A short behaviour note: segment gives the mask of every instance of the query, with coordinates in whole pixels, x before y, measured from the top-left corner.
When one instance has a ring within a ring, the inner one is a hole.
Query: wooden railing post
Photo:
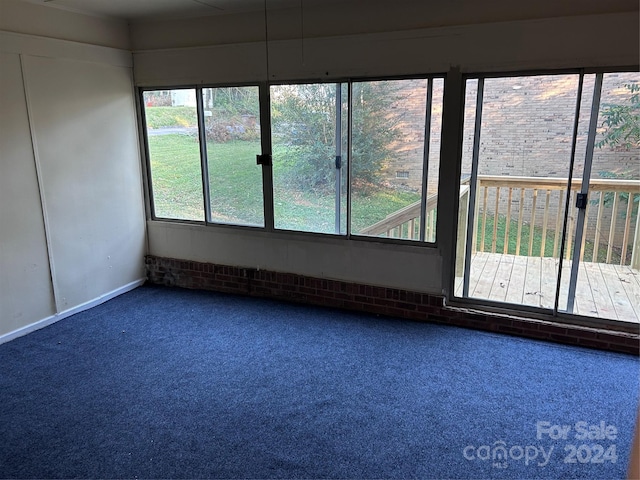
[[[500,193],[504,188],[508,189],[506,225],[505,224],[503,254],[510,253],[508,249],[512,209],[513,189],[519,189],[519,200],[517,218],[513,220],[517,227],[515,255],[521,255],[521,249],[530,256],[544,257],[547,244],[547,231],[555,225],[552,256],[558,257],[562,221],[566,194],[570,195],[570,209],[567,225],[566,254],[568,259],[572,252],[571,246],[575,225],[575,197],[581,185],[575,180],[567,191],[567,178],[559,178],[479,175],[474,214],[474,225],[467,226],[469,213],[470,195],[466,182],[461,184],[458,238],[464,238],[466,233],[459,229],[463,226],[473,229],[471,249],[472,256],[477,250],[483,251],[491,242],[491,252],[497,252],[497,225],[502,197]],[[628,195],[631,203],[635,195],[640,194],[640,180],[602,179],[592,179],[590,183],[591,196],[597,205],[595,216],[595,230],[590,243],[593,247],[592,263],[598,262],[598,251],[603,241],[607,242],[605,263],[612,263],[614,248],[620,248],[622,258],[619,263],[624,264],[628,248],[632,250],[632,267],[640,270],[640,212],[636,212],[636,224],[631,223],[632,203],[627,205],[622,239],[614,246],[620,235],[616,236],[616,218],[619,212],[622,194]],[[365,228],[357,234],[419,240],[421,233],[416,231],[421,213],[421,202],[419,201],[390,214],[375,224]],[[438,198],[437,194],[433,194],[426,199],[425,239],[430,240],[433,236]],[[540,250],[533,253],[533,238],[535,234],[537,199],[540,191],[545,192],[541,233],[542,237]],[[522,238],[525,204],[531,190],[532,209],[528,243],[523,245]],[[489,188],[495,189],[496,195],[493,216],[494,225],[487,239],[488,194]],[[613,203],[609,228],[602,232],[605,203],[608,194],[613,194]],[[456,276],[464,266],[462,262],[465,245],[457,245]],[[549,211],[555,203],[551,201],[552,192],[558,194],[557,211],[553,220],[554,213]],[[581,260],[587,240],[586,232],[581,247]],[[589,224],[589,204],[585,216]],[[478,201],[482,199],[482,213]],[[635,233],[632,237],[632,227]]]
[[[633,269],[640,270],[640,206],[636,216],[636,221],[634,237],[632,249],[631,268]],[[633,197],[631,197],[629,201],[633,201]]]
[[[466,244],[468,213],[470,193],[470,190],[468,186],[461,186],[459,205],[458,216],[457,238],[456,245],[456,253],[455,276],[461,278],[464,274],[464,267]]]

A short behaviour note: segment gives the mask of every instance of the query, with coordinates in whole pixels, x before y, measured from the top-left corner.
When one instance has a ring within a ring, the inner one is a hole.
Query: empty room
[[[503,1],[337,0],[0,0],[0,478],[422,478],[426,479],[639,478],[638,414],[640,386],[640,25],[637,0]]]

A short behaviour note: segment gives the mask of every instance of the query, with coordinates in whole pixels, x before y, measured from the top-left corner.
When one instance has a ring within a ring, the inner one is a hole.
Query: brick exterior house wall
[[[568,176],[578,83],[577,74],[486,79],[484,88],[480,151],[479,174],[486,175],[564,178]],[[401,138],[393,145],[395,154],[389,160],[383,173],[385,182],[392,186],[419,192],[421,187],[426,93],[426,81],[410,82],[398,93],[400,97],[390,115],[395,116],[398,130],[402,132]],[[591,178],[604,178],[615,175],[638,179],[640,175],[640,150],[604,146],[594,150]],[[429,194],[437,192],[442,106],[443,82],[437,78],[434,82],[429,163]],[[582,178],[595,75],[586,75],[584,84],[581,105],[573,177]],[[462,167],[462,175],[470,175],[473,142],[477,81],[469,80],[467,88]],[[601,105],[628,103],[630,94],[624,85],[640,79],[638,72],[606,74],[603,86]],[[622,201],[616,223],[614,244],[621,245],[625,224],[626,201]],[[564,204],[564,198],[557,192],[552,192],[549,209],[549,226],[555,226],[559,200]],[[612,219],[612,208],[604,208],[601,230],[606,241]],[[587,238],[594,238],[597,208],[590,208],[587,226]],[[536,209],[536,225],[541,227],[544,211],[544,197],[540,197]],[[510,215],[515,219],[519,212],[519,192],[514,193]],[[524,219],[531,218],[532,198],[529,193],[524,202]],[[503,190],[500,200],[500,214],[507,214],[507,197]],[[488,201],[492,214],[495,203],[495,191],[490,189]],[[601,139],[604,128],[600,116],[596,143]],[[636,218],[632,218],[630,229],[634,232]],[[597,206],[592,194],[592,207]]]

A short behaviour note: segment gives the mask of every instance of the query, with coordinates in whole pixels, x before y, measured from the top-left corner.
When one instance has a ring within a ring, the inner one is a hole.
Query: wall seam
[[[25,55],[19,54],[21,72],[23,87],[23,91],[25,99],[30,136],[36,174],[37,185],[40,199],[44,230],[45,240],[49,265],[49,273],[55,308],[55,313],[60,313],[60,305],[56,275],[51,242],[51,237],[46,199],[43,187],[42,171],[34,124],[25,64]]]
[[[133,105],[133,109],[135,113],[137,155],[139,160],[138,165],[141,183],[141,200],[144,206],[142,214],[144,224],[145,246],[145,254],[148,254],[150,250],[150,243],[147,220],[151,218],[151,200],[148,187],[149,175],[147,159],[148,157],[146,145],[145,124],[143,120],[143,107],[141,103],[141,95],[138,89],[135,85],[133,74],[133,70],[131,70],[131,82]],[[141,262],[144,266],[144,257]]]

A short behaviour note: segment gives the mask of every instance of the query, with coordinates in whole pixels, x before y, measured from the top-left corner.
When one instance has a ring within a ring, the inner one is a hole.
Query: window
[[[153,202],[153,210],[155,217],[161,218],[204,221],[204,206],[196,102],[196,91],[192,89],[167,90],[147,91],[143,94]]]
[[[346,138],[347,84],[310,84],[271,86],[271,113],[273,156],[274,220],[275,228],[313,232],[346,234],[346,175],[347,143]]]
[[[206,88],[202,91],[204,111],[204,126],[206,145],[210,216],[209,220],[213,222],[260,226],[264,225],[262,180],[261,169],[256,163],[256,155],[261,153],[260,132],[259,92],[257,86],[244,87]]]
[[[341,235],[391,237],[413,241],[434,242],[437,207],[437,191],[443,85],[443,78],[273,85],[269,86],[235,86],[143,91],[143,98],[146,123],[153,218],[264,227],[286,230]],[[266,158],[263,154],[271,154],[272,162],[256,162],[256,157]]]
[[[353,119],[352,124],[351,210],[352,233],[362,235],[393,237],[434,242],[437,207],[437,191],[443,86],[443,79],[414,79],[353,83],[352,98]]]

